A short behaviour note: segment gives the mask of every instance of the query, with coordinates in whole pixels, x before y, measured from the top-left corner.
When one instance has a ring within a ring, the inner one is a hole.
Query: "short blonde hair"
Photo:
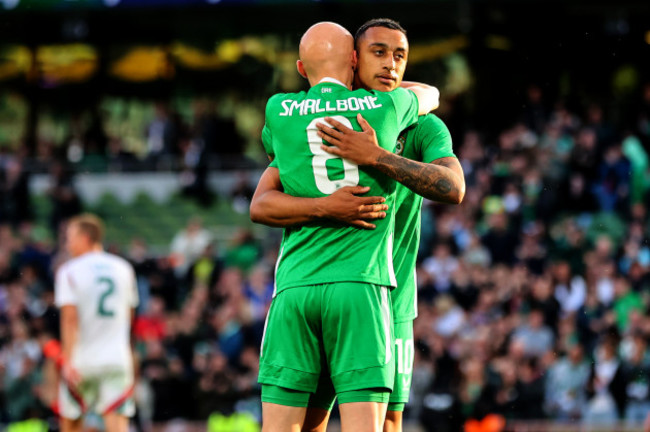
[[[88,213],[83,213],[72,218],[68,221],[70,226],[75,225],[81,233],[85,234],[93,244],[102,243],[105,231],[104,224],[98,216]]]

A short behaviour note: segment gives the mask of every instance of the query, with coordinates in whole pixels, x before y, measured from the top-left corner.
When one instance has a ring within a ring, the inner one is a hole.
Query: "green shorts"
[[[390,394],[389,401],[388,410],[393,411],[403,411],[405,406],[409,399],[412,377],[414,354],[413,331],[413,321],[408,321],[394,324],[393,330],[395,335],[395,347],[394,356],[396,360],[395,365],[395,379],[392,393]],[[322,375],[315,393],[310,396],[307,406],[331,410],[336,396],[334,392],[328,377]]]
[[[344,282],[293,288],[281,292],[273,299],[267,318],[260,356],[259,383],[312,393],[316,392],[322,370],[328,374],[336,394],[363,389],[392,389],[395,370],[393,355],[392,321],[389,288],[365,283]]]
[[[403,404],[408,403],[412,379],[414,355],[413,326],[413,320],[394,324],[395,344],[395,351],[396,367],[395,380],[392,392],[389,399],[389,410],[394,411],[403,411]]]

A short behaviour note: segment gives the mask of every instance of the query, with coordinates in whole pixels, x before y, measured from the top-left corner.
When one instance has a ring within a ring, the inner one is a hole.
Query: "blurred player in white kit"
[[[133,398],[134,368],[130,338],[134,309],[139,304],[134,270],[126,260],[104,251],[102,245],[104,229],[102,221],[94,215],[86,214],[71,219],[66,230],[66,247],[72,258],[57,270],[55,286],[55,301],[61,312],[61,382],[59,392],[59,404],[62,432],[78,432],[82,430],[84,414],[92,412],[103,416],[106,432],[126,432],[128,428],[128,418],[134,415],[135,407]]]

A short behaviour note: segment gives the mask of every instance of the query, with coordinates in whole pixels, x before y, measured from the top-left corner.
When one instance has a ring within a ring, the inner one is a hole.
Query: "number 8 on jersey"
[[[317,131],[316,124],[321,123],[329,125],[322,116],[311,121],[306,128],[308,141],[311,152],[314,156],[312,160],[312,164],[316,185],[320,192],[328,195],[345,186],[355,186],[359,184],[359,170],[357,165],[348,160],[326,152],[320,147],[323,143],[322,139],[318,136]],[[344,175],[342,179],[332,180],[329,177],[326,164],[329,159],[342,159]],[[343,116],[338,115],[331,117],[351,129],[353,128],[349,119]]]

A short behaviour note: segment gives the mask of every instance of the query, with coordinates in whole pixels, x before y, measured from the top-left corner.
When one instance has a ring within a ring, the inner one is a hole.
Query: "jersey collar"
[[[318,84],[325,83],[325,82],[330,83],[338,84],[344,87],[349,88],[345,84],[338,80],[334,78],[330,77],[325,77],[321,79]]]

